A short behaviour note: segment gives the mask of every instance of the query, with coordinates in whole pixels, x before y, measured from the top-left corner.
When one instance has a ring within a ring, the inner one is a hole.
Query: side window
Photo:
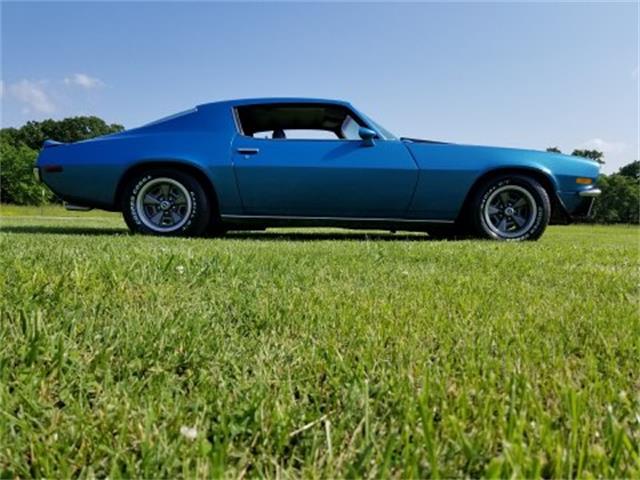
[[[307,129],[289,129],[283,130],[281,134],[278,130],[270,131],[257,132],[253,134],[253,138],[272,139],[310,139],[317,140],[336,140],[340,138],[336,133],[327,130]]]
[[[273,138],[273,131],[261,131],[259,132],[255,132],[251,135],[253,138],[268,139]]]
[[[349,140],[355,140],[360,139],[359,132],[361,125],[349,115],[347,115],[342,125],[341,132],[342,130],[342,138]]]
[[[336,140],[340,137],[334,132],[326,130],[314,129],[292,129],[290,130],[285,130],[285,134],[287,139],[303,139],[326,140]]]
[[[359,128],[364,125],[344,106],[333,104],[291,104],[270,104],[243,106],[237,108],[238,119],[243,134],[255,138],[281,140],[359,140]]]

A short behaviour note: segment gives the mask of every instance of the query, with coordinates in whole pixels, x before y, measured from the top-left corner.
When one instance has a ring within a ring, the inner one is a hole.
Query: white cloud
[[[8,85],[7,89],[7,93],[20,101],[26,105],[24,111],[27,113],[33,112],[46,113],[53,113],[56,109],[54,103],[44,89],[44,82],[35,82],[24,79],[16,83]]]
[[[579,149],[594,149],[603,152],[605,163],[603,167],[603,172],[608,174],[613,173],[623,166],[631,161],[635,158],[634,149],[638,148],[623,142],[609,141],[599,138],[593,138],[578,146]]]
[[[0,99],[2,99],[4,95],[4,83],[1,79],[0,81]]]
[[[636,66],[636,68],[632,70],[631,74],[633,79],[638,79],[640,68],[640,66]]]
[[[72,76],[64,78],[64,84],[72,86],[78,86],[85,89],[91,89],[100,87],[104,86],[104,82],[97,78],[88,75],[83,73],[74,73]]]
[[[582,149],[593,149],[601,151],[605,154],[605,158],[609,154],[617,154],[622,153],[626,150],[627,146],[624,142],[612,142],[608,141],[598,138],[593,138],[583,143],[580,147]]]

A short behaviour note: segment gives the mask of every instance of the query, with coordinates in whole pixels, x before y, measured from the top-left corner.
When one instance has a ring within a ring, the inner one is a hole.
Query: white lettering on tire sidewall
[[[527,239],[537,232],[544,218],[544,204],[540,201],[538,193],[534,190],[528,189],[532,195],[537,207],[536,217],[530,228],[520,236],[511,238],[504,238],[497,235],[489,229],[485,222],[483,214],[486,204],[492,193],[500,187],[514,183],[509,179],[505,179],[493,185],[486,191],[481,200],[479,212],[475,212],[481,216],[480,222],[483,228],[486,231],[493,237],[508,241],[519,241]]]
[[[152,175],[146,175],[137,182],[133,189],[129,198],[128,208],[132,219],[136,225],[143,229],[148,230],[140,218],[136,208],[136,199],[139,192],[145,184],[154,178]],[[195,193],[188,186],[183,184],[192,199],[192,209],[189,218],[181,228],[175,231],[184,232],[188,230],[197,214],[198,210],[198,204]],[[153,232],[157,234],[162,232]]]

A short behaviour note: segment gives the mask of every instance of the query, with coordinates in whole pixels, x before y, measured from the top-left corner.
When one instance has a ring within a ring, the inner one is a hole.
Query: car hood
[[[400,140],[406,143],[417,143],[438,144],[450,144],[450,142],[437,141],[433,140],[421,139],[406,137],[401,137]]]

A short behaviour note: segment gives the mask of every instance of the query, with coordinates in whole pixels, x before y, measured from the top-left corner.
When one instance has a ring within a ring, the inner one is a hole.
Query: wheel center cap
[[[507,207],[504,211],[505,215],[510,216],[512,216],[515,212],[516,211],[512,208],[514,207]]]
[[[160,204],[160,207],[161,209],[166,211],[167,210],[171,207],[171,203],[167,200],[163,200]]]

